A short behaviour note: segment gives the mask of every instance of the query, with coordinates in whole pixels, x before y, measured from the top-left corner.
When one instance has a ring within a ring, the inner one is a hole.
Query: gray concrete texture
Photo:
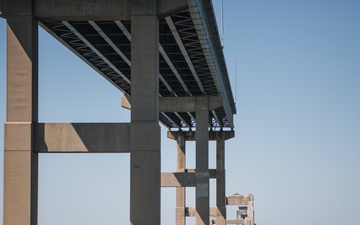
[[[157,15],[157,0],[150,0],[145,2],[140,0],[133,0],[131,3],[131,14],[132,32],[131,55],[132,68],[131,71],[131,79],[132,85],[131,90],[132,100],[130,146],[131,156],[130,169],[131,173],[130,192],[130,223],[133,225],[160,224],[160,191],[161,187],[160,138],[159,115],[159,55],[158,45],[159,41],[159,27]],[[145,8],[143,4],[147,4]]]
[[[15,4],[21,3],[18,1],[8,2],[8,8],[13,14],[7,18],[7,109],[7,113],[5,129],[4,170],[4,225],[18,224],[19,225],[37,225],[38,158],[37,154],[33,152],[33,145],[34,139],[33,124],[37,122],[38,96],[38,67],[38,32],[37,23],[31,14],[32,9],[31,4],[24,4],[17,8]]]

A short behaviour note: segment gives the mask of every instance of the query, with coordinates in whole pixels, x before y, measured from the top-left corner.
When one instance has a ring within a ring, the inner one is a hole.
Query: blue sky
[[[245,195],[252,193],[255,197],[256,224],[261,225],[318,225],[357,224],[360,198],[360,13],[360,0],[272,0],[224,0],[225,36],[225,46],[224,51],[230,76],[234,85],[234,63],[231,59],[237,59],[237,113],[235,117],[236,137],[226,142],[227,194],[240,193]],[[39,225],[70,225],[127,224],[129,220],[129,154],[62,154],[40,155],[39,190]],[[130,113],[120,107],[121,93],[40,28],[39,70],[40,82],[39,120],[43,122],[129,122]],[[5,20],[0,18],[0,124],[5,123],[5,91],[6,75]],[[175,143],[165,138],[166,129],[162,128],[162,171],[176,171]],[[174,224],[175,189],[162,189],[162,224]],[[194,143],[188,143],[188,168],[194,168]],[[215,167],[214,143],[210,147],[210,166]],[[188,191],[188,205],[193,206],[194,189]],[[213,0],[218,19],[220,12],[220,0]],[[3,151],[3,129],[0,129],[0,150]],[[229,207],[228,218],[235,218],[234,209]],[[0,173],[0,192],[2,196],[2,173]],[[3,152],[0,159],[2,169]],[[189,224],[193,224],[193,219],[189,219]]]

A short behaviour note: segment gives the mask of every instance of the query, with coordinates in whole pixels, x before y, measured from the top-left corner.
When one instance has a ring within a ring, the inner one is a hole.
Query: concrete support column
[[[159,24],[157,14],[157,0],[131,0],[131,33],[132,37],[131,50],[131,60],[132,64],[131,73],[131,99],[132,103],[130,136],[131,164],[130,203],[130,219],[132,225],[160,225],[160,191],[161,185],[160,180],[161,176],[160,163],[160,138],[159,115],[159,67],[158,47],[159,43]]]
[[[210,215],[209,210],[210,209],[209,204],[209,155],[208,151],[209,133],[208,131],[209,123],[208,97],[198,98],[196,105],[196,225],[209,225],[209,219]]]
[[[216,194],[217,202],[217,215],[216,224],[219,225],[226,225],[226,202],[225,175],[225,140],[224,133],[223,133],[218,137],[216,146],[217,154],[217,175],[216,184],[217,196]]]
[[[176,187],[176,225],[185,225],[186,223],[185,211],[186,201],[185,203],[186,197],[186,188],[184,187]],[[186,164],[185,146],[186,146],[185,138],[185,134],[184,133],[180,133],[177,137],[177,172],[185,172]]]
[[[7,114],[5,127],[4,148],[4,194],[3,225],[37,225],[38,179],[38,156],[34,151],[34,140],[33,123],[37,123],[38,117],[38,31],[37,22],[32,15],[32,1],[27,1],[16,0],[12,1],[8,1],[7,28]]]

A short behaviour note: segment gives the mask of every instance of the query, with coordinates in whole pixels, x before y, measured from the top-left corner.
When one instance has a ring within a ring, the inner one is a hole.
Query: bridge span
[[[226,224],[225,185],[225,167],[224,162],[225,140],[234,137],[233,116],[236,110],[211,0],[69,0],[0,0],[0,16],[7,20],[7,118],[5,126],[5,153],[4,198],[4,224],[37,225],[37,206],[38,154],[56,152],[127,152],[131,154],[130,215],[131,225],[160,224],[160,187],[175,187],[177,196],[176,211],[176,225],[184,225],[186,213],[185,187],[196,187],[196,201],[195,216],[198,225],[210,224],[209,191],[209,178],[217,179],[217,224]],[[106,79],[124,94],[123,106],[131,109],[131,121],[127,123],[60,123],[56,124],[38,123],[38,24],[42,27]],[[176,141],[178,160],[176,173],[161,173],[160,162],[160,131],[159,122],[169,128],[168,137]],[[185,141],[196,141],[196,168],[185,168]],[[208,143],[211,139],[217,142],[217,168],[209,170],[208,155]]]

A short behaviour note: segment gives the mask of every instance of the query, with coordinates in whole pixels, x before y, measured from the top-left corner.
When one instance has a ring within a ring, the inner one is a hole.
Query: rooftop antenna
[[[223,0],[221,0],[221,45],[223,49],[224,47],[224,22],[223,7]]]

